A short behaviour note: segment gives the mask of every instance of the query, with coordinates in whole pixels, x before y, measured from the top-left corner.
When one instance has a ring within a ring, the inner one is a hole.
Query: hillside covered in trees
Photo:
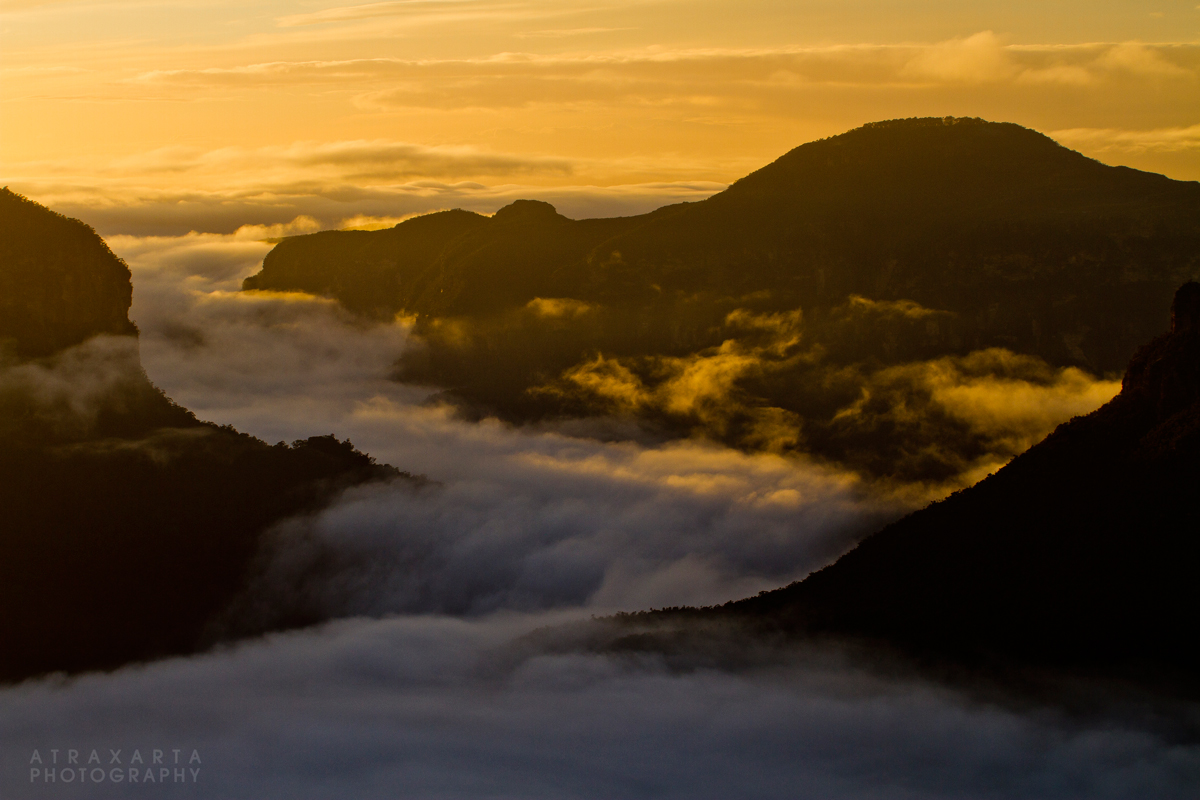
[[[223,638],[225,631],[214,623],[244,585],[264,532],[275,522],[299,512],[321,508],[346,487],[367,481],[404,479],[404,475],[328,435],[273,446],[231,429],[199,421],[151,384],[140,366],[135,328],[127,317],[131,295],[129,270],[90,228],[5,190],[0,198],[0,479],[0,681],[12,681],[47,672],[111,668],[127,662],[195,651]]]
[[[924,480],[951,477],[988,452],[1011,457],[1004,444],[938,408],[910,365],[957,371],[971,379],[1020,380],[1047,386],[1067,367],[1115,378],[1139,344],[1156,334],[1175,287],[1200,274],[1200,184],[1101,164],[1018,125],[951,118],[884,121],[799,147],[704,202],[669,206],[636,218],[569,220],[543,202],[519,201],[488,217],[460,210],[424,215],[383,231],[331,231],[285,239],[243,285],[248,290],[302,291],[332,297],[367,318],[411,317],[416,343],[397,364],[398,379],[440,386],[467,414],[495,414],[515,422],[597,416],[629,417],[657,436],[703,435],[750,450],[807,451],[875,476]]]
[[[1133,679],[1197,696],[1200,587],[1194,576],[1200,561],[1200,509],[1194,491],[1200,480],[1200,284],[1190,281],[1176,294],[1172,330],[1139,349],[1127,368],[1121,393],[1101,409],[1069,422],[993,476],[882,529],[833,564],[788,587],[718,607],[647,612],[608,619],[592,646],[624,651],[664,653],[688,663],[713,657],[733,663],[756,651],[802,640],[856,641],[872,653],[882,648],[922,662],[993,671],[1033,669],[1084,677]]]

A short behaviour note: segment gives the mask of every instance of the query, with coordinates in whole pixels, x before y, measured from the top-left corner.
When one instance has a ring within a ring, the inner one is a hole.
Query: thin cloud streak
[[[1137,153],[1152,152],[1173,153],[1200,150],[1200,124],[1192,126],[1146,130],[1129,130],[1106,128],[1078,128],[1055,131],[1051,135],[1069,146],[1086,147],[1094,152],[1115,153]]]
[[[47,203],[68,215],[83,219],[105,236],[122,235],[178,236],[192,231],[223,234],[236,232],[251,220],[253,225],[286,225],[301,217],[315,220],[318,229],[338,229],[359,226],[364,218],[400,219],[417,214],[457,208],[489,214],[518,199],[537,199],[553,204],[563,214],[574,219],[640,215],[672,203],[700,201],[725,188],[724,184],[696,181],[600,186],[485,185],[473,182],[452,183],[426,180],[405,184],[362,187],[348,183],[311,181],[257,189],[251,186],[220,191],[183,192],[113,182],[105,185],[66,183],[41,184],[11,181],[13,190]]]
[[[1200,74],[1200,44],[1098,43],[1071,47],[1008,45],[989,30],[966,38],[929,45],[843,45],[818,47],[748,48],[648,48],[630,51],[603,51],[562,54],[502,53],[483,58],[413,60],[382,58],[329,61],[277,62],[195,70],[160,70],[141,74],[136,80],[145,83],[177,83],[195,86],[239,84],[252,85],[331,83],[404,78],[431,80],[489,76],[514,78],[527,74],[543,74],[561,80],[586,80],[595,69],[619,69],[611,78],[646,81],[670,77],[693,80],[716,79],[716,86],[792,80],[862,86],[908,86],[926,83],[965,83],[1015,82],[1077,85],[1085,74],[1087,83],[1122,77],[1193,80]]]
[[[80,217],[105,234],[165,234],[191,231],[231,233],[244,224],[284,224],[299,216],[312,217],[324,228],[346,227],[345,221],[361,217],[395,217],[459,207],[488,214],[516,199],[531,198],[549,201],[572,218],[623,216],[644,213],[675,202],[701,200],[725,188],[725,184],[701,180],[665,180],[598,185],[570,180],[594,171],[657,172],[667,178],[699,172],[700,165],[635,159],[607,163],[596,159],[574,159],[534,153],[504,153],[466,146],[430,146],[389,140],[305,142],[255,148],[229,147],[210,150],[175,145],[102,162],[67,159],[12,166],[7,184],[19,192],[70,215]],[[484,183],[488,178],[507,177],[505,183]],[[748,162],[740,168],[747,171],[760,165]]]
[[[427,13],[431,10],[440,10],[449,7],[471,6],[494,9],[501,11],[525,7],[527,4],[498,3],[475,0],[394,0],[390,2],[383,2],[351,6],[334,7],[315,12],[286,16],[278,18],[278,24],[284,27],[292,27],[384,17],[404,16]]]

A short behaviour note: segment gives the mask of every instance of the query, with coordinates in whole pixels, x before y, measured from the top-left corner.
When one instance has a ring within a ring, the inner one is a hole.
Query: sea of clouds
[[[670,671],[657,659],[578,653],[513,655],[512,643],[530,631],[616,610],[723,602],[787,583],[828,562],[907,506],[894,495],[880,496],[855,475],[802,459],[741,453],[706,444],[580,437],[581,428],[514,429],[493,420],[464,422],[427,387],[404,386],[388,378],[409,334],[403,323],[367,326],[327,301],[299,295],[239,295],[240,278],[255,270],[276,231],[243,228],[238,234],[110,238],[110,244],[133,268],[141,358],[151,379],[195,414],[275,442],[331,432],[388,463],[430,479],[355,489],[326,511],[281,525],[245,608],[268,619],[282,607],[300,605],[331,621],[317,628],[272,636],[208,654],[69,679],[51,678],[0,690],[0,795],[18,797],[479,797],[1164,798],[1192,796],[1200,780],[1200,747],[1135,723],[994,706],[930,683],[868,674],[830,654],[812,654],[788,668],[741,673]],[[107,770],[116,749],[126,770],[133,750],[198,753],[200,774],[186,784],[89,782],[45,783],[49,750],[96,752]]]
[[[280,635],[223,652],[75,679],[24,684],[0,694],[4,797],[407,798],[911,798],[1191,798],[1200,772],[1200,750],[1121,723],[1084,724],[1050,712],[1017,712],[970,702],[937,686],[871,677],[835,660],[816,659],[791,671],[746,675],[711,672],[671,673],[654,661],[572,654],[529,658],[514,665],[502,657],[507,642],[538,625],[565,621],[567,615],[495,615],[471,620],[436,615],[346,620],[316,630]],[[112,783],[112,750],[126,771],[136,749],[148,763],[155,748],[164,751],[167,783]],[[82,764],[94,749],[104,769],[100,782],[58,782],[68,749],[79,751]],[[175,784],[172,750],[199,772]],[[56,784],[45,783],[51,748],[59,750]],[[37,750],[43,772],[31,782],[33,751]]]

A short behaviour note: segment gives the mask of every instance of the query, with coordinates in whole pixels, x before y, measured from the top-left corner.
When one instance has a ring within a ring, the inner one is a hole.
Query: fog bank
[[[766,674],[668,673],[656,662],[581,655],[537,656],[514,664],[500,657],[506,641],[537,626],[567,619],[562,616],[501,616],[471,621],[441,617],[345,620],[325,628],[275,637],[227,652],[63,681],[34,682],[0,692],[0,785],[6,798],[180,796],[212,798],[461,797],[556,798],[939,798],[1183,798],[1192,796],[1200,776],[1200,747],[1175,743],[1118,722],[1083,725],[1044,711],[1025,715],[973,703],[936,686],[871,678],[831,658],[814,657],[791,671]],[[160,786],[29,782],[33,750],[48,762],[50,748],[102,754],[105,770],[117,749],[125,769],[136,748],[148,762],[153,748],[200,758],[195,783]]]

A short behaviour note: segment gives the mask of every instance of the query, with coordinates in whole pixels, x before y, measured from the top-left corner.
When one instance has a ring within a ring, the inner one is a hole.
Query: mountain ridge
[[[378,320],[406,314],[413,323],[411,346],[397,361],[397,379],[436,387],[468,417],[494,415],[516,424],[604,415],[631,418],[651,437],[706,437],[743,450],[802,451],[883,480],[952,481],[986,457],[1001,462],[1017,452],[988,433],[968,429],[942,408],[935,426],[912,425],[872,399],[899,391],[897,405],[931,406],[928,387],[895,385],[901,370],[946,359],[992,363],[991,378],[1007,381],[1015,370],[1044,386],[1057,369],[1082,369],[1094,378],[1117,377],[1139,345],[1161,330],[1162,313],[1178,285],[1200,276],[1200,184],[1101,164],[1021,126],[973,119],[931,118],[876,123],[801,146],[708,199],[627,218],[568,220],[540,205],[508,206],[491,219],[457,210],[408,220],[385,232],[326,232],[287,239],[270,252],[243,288],[310,292],[334,298],[356,313]],[[729,375],[688,398],[672,394],[684,374]]]
[[[1200,559],[1200,509],[1194,500],[1200,457],[1200,283],[1188,282],[1176,293],[1171,330],[1140,348],[1126,371],[1121,394],[1098,410],[1060,425],[1051,435],[987,479],[883,528],[830,565],[786,587],[716,607],[643,612],[617,617],[605,647],[677,653],[712,636],[713,626],[726,625],[755,641],[846,638],[897,650],[926,663],[950,662],[988,670],[1031,667],[1093,677],[1119,677],[1168,685],[1193,695],[1199,659],[1194,649],[1200,593],[1193,576]]]
[[[284,518],[321,509],[348,487],[374,481],[420,481],[372,458],[328,434],[273,446],[228,427],[204,422],[166,397],[145,375],[138,353],[136,328],[128,318],[131,296],[130,270],[89,227],[5,190],[0,193],[0,304],[16,312],[0,318],[0,488],[4,525],[0,545],[0,683],[43,674],[114,668],[130,662],[200,651],[229,636],[220,618],[249,580],[266,530]]]
[[[98,334],[129,335],[137,330],[126,314],[132,298],[131,276],[127,265],[112,252],[90,225],[59,215],[5,188],[0,189],[0,347],[7,341],[19,356],[45,356]],[[52,228],[53,238],[38,234]]]

